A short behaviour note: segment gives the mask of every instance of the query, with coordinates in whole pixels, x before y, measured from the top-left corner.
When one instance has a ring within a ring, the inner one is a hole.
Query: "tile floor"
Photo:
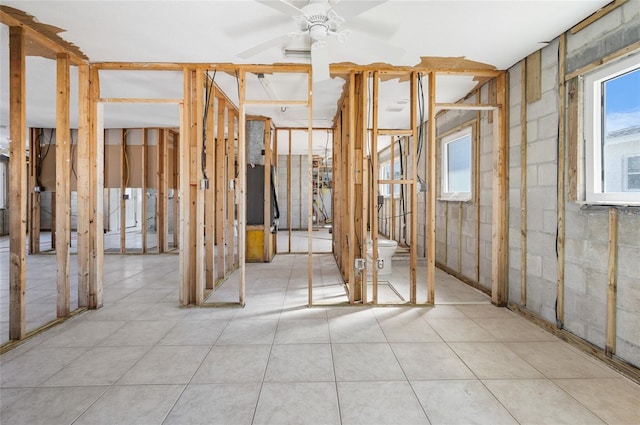
[[[177,308],[178,257],[174,255],[128,256],[105,256],[105,305],[101,310],[85,312],[35,337],[0,357],[0,423],[13,425],[98,424],[368,424],[638,424],[640,416],[640,387],[506,309],[493,307],[482,294],[476,293],[477,301],[455,304],[455,298],[431,308],[305,307],[307,299],[306,256],[278,255],[271,264],[247,264],[247,304],[245,308]],[[330,255],[314,257],[314,292],[319,299],[339,299],[338,275]],[[438,273],[438,289],[446,295],[469,288]],[[238,294],[233,275],[215,296],[231,299]]]

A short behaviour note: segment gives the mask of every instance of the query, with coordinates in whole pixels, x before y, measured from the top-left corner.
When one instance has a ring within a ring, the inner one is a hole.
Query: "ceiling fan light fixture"
[[[322,40],[327,37],[329,29],[327,25],[323,23],[312,23],[309,27],[309,34],[312,40],[317,41]]]

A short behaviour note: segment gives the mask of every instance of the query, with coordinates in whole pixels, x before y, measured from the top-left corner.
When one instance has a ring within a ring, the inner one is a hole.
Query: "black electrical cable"
[[[208,113],[209,107],[208,107],[217,70],[214,70],[213,77],[209,78],[209,73],[210,72],[206,71],[207,80],[208,79],[210,80],[205,89],[205,102],[203,114],[203,127],[201,154],[201,169],[204,179],[208,181],[208,177],[206,171],[206,129]]]

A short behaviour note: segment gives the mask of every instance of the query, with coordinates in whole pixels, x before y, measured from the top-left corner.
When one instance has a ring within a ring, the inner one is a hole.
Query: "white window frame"
[[[602,83],[621,75],[640,68],[640,54],[635,54],[601,67],[583,77],[584,109],[584,129],[585,157],[584,172],[586,184],[584,203],[589,204],[620,205],[640,205],[640,192],[603,192],[602,183],[602,138]]]
[[[470,201],[472,198],[474,172],[473,149],[474,144],[473,129],[471,125],[442,138],[441,145],[442,150],[441,185],[441,189],[440,200],[449,201]],[[468,136],[470,139],[470,161],[469,165],[470,175],[470,179],[469,183],[470,191],[466,192],[449,192],[448,189],[448,144],[459,140]]]

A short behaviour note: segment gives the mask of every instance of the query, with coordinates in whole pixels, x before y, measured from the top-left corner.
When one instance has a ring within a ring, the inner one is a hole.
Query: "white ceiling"
[[[267,64],[289,62],[306,63],[308,59],[283,58],[283,47],[304,47],[305,39],[294,39],[267,49],[245,60],[235,55],[262,42],[299,29],[294,19],[269,6],[255,0],[211,1],[60,1],[2,0],[3,5],[19,9],[35,16],[38,21],[62,28],[61,37],[77,46],[93,61],[143,62],[240,63]],[[381,3],[345,23],[343,27],[352,31],[345,45],[333,44],[329,54],[331,63],[351,62],[363,65],[380,62],[411,66],[418,64],[422,57],[460,57],[506,69],[544,44],[609,2],[609,0],[447,0],[389,0],[368,3]],[[182,74],[178,72],[159,72],[101,71],[102,97],[119,97],[178,98],[182,96]],[[55,127],[55,62],[31,56],[27,62],[27,118],[29,126]],[[178,126],[178,108],[172,105],[120,105],[106,105],[105,127]],[[255,74],[247,76],[247,98],[267,99],[271,96],[288,100],[304,99],[306,95],[306,75],[266,75],[271,92],[269,96]],[[401,112],[386,112],[387,108],[399,109],[409,97],[408,84],[394,80],[382,83],[380,91],[380,128],[405,128],[408,124],[408,107],[406,103]],[[313,124],[317,127],[331,127],[345,80],[335,78],[313,85]],[[249,113],[271,116],[279,127],[307,127],[307,108],[251,107]],[[1,108],[2,138],[6,138],[8,115],[8,28],[0,24]],[[468,78],[440,77],[437,83],[438,101],[452,102],[464,96],[476,84]],[[218,72],[215,80],[232,100],[237,101],[237,83],[234,76]],[[341,0],[336,7],[348,14],[350,7],[363,0]],[[290,0],[296,7],[303,7],[308,1]],[[72,75],[72,96],[76,94],[77,81]],[[76,110],[72,114],[72,126],[76,125]]]

